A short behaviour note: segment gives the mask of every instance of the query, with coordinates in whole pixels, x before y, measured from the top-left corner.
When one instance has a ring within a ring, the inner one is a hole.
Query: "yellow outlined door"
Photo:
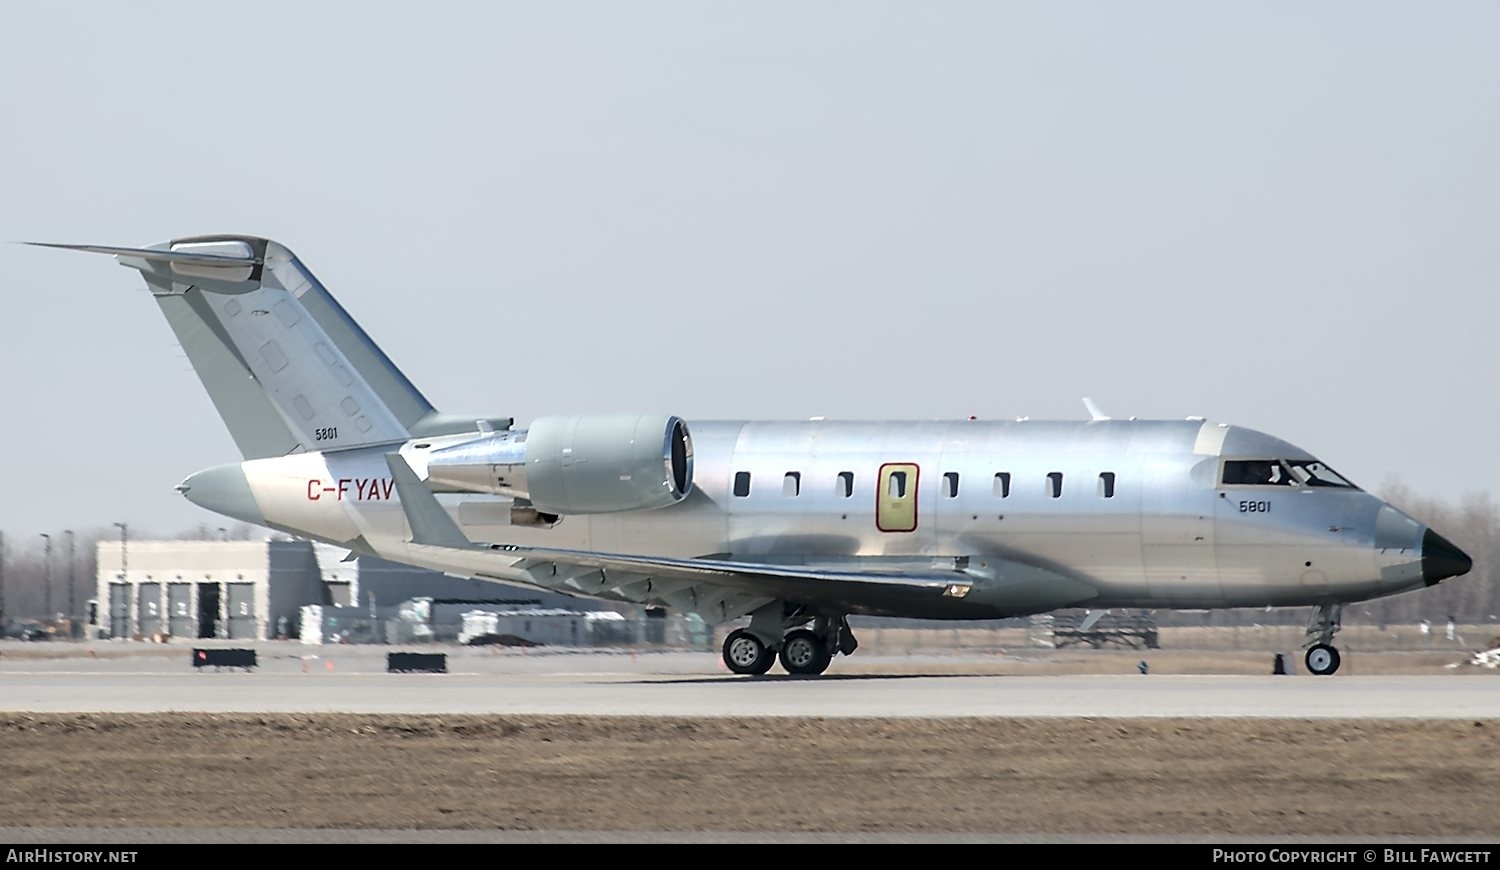
[[[883,532],[913,532],[918,526],[918,494],[919,466],[913,463],[886,463],[880,467],[877,490],[876,519],[877,529]]]

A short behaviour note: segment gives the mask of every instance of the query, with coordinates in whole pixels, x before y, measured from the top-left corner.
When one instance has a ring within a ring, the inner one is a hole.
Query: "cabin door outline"
[[[918,498],[920,474],[919,464],[911,462],[882,463],[877,479],[876,498],[876,526],[879,531],[906,533],[916,531],[919,521]]]

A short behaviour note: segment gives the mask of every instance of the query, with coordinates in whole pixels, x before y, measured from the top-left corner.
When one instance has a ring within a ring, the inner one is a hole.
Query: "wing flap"
[[[950,587],[969,588],[975,579],[960,569],[901,570],[885,573],[875,570],[829,569],[712,559],[659,557],[544,548],[534,548],[492,543],[488,548],[495,552],[514,556],[525,564],[551,563],[640,572],[686,579],[717,581],[732,587],[742,585],[738,578],[749,577],[764,581],[780,580],[833,582],[878,587],[931,591],[939,594],[950,591]]]

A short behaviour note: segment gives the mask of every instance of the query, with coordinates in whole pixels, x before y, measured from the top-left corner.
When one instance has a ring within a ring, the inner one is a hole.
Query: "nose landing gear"
[[[1342,604],[1327,604],[1319,607],[1313,616],[1308,626],[1307,632],[1309,639],[1305,659],[1305,664],[1310,674],[1318,675],[1331,675],[1339,669],[1341,662],[1340,652],[1331,644],[1334,635],[1341,627],[1341,616]]]

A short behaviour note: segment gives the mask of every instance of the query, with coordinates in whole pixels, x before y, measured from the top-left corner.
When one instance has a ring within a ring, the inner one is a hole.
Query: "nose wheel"
[[[1341,655],[1331,642],[1335,633],[1341,628],[1341,616],[1342,604],[1327,604],[1319,607],[1314,613],[1307,630],[1308,646],[1304,659],[1308,672],[1314,675],[1331,675],[1339,669],[1341,662]]]
[[[1317,675],[1331,675],[1337,671],[1341,663],[1341,656],[1336,648],[1328,644],[1318,643],[1309,648],[1305,655],[1305,664],[1310,674]]]

